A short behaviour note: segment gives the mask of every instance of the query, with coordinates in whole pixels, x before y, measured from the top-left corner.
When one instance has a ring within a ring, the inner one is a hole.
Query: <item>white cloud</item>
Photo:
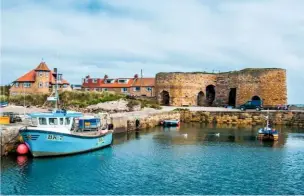
[[[218,69],[226,71],[248,67],[279,67],[288,69],[288,79],[289,99],[291,103],[302,102],[304,76],[304,13],[304,4],[303,0],[235,1],[165,0],[130,0],[126,1],[120,0],[79,1],[75,0],[61,1],[47,1],[25,0],[23,1],[4,1],[2,12],[2,60],[3,74],[13,69],[13,73],[2,75],[2,83],[8,83],[28,70],[36,66],[43,56],[47,63],[62,70],[67,79],[74,83],[80,83],[80,79],[87,74],[101,77],[106,73],[115,77],[131,77],[142,68],[146,76],[152,76],[159,71],[196,71]],[[297,94],[302,91],[301,95]]]

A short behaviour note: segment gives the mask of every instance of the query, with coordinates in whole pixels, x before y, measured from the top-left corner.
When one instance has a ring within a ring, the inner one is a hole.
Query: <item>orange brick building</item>
[[[59,73],[57,74],[49,69],[45,62],[41,62],[36,68],[30,71],[13,82],[12,81],[12,85],[10,89],[10,95],[29,94],[47,94],[51,92],[55,88],[56,82],[56,78],[58,81],[58,90],[71,90],[70,84],[64,79],[62,78],[62,74]]]
[[[155,95],[154,89],[155,85],[155,78],[139,78],[137,74],[132,78],[120,78],[110,79],[107,75],[103,78],[91,78],[90,76],[86,76],[83,80],[82,87],[83,90],[88,91],[111,91],[113,92],[126,94],[134,96],[143,96],[154,97]]]

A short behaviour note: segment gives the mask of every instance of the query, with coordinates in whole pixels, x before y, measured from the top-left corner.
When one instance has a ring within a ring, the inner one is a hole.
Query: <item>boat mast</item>
[[[57,111],[58,107],[58,99],[59,99],[57,90],[58,88],[58,72],[56,67],[54,70],[56,74],[55,83],[55,95],[56,99],[55,108]]]
[[[267,122],[266,126],[268,130],[269,126],[269,108],[267,112],[267,118],[266,116]]]

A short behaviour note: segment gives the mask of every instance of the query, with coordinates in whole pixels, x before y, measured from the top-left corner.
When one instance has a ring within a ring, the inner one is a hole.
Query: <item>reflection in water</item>
[[[191,123],[183,125],[179,128],[175,127],[158,127],[137,132],[119,133],[114,135],[113,146],[89,153],[63,157],[43,158],[34,159],[22,156],[14,157],[3,157],[1,165],[2,189],[3,194],[42,194],[61,195],[68,194],[97,195],[119,195],[124,194],[142,195],[200,194],[262,194],[303,194],[303,171],[304,151],[304,130],[282,127],[277,127],[280,131],[279,140],[274,142],[263,142],[256,139],[258,127],[239,127],[226,125],[220,126]]]
[[[152,137],[161,143],[169,143],[185,145],[185,144],[189,145],[192,144],[194,145],[198,143],[207,144],[210,142],[230,142],[237,143],[241,145],[249,146],[256,145],[254,146],[272,147],[276,148],[284,146],[286,142],[287,137],[286,130],[282,127],[279,128],[280,132],[280,136],[278,141],[270,142],[261,141],[257,140],[257,131],[259,127],[254,127],[250,126],[241,128],[241,129],[236,126],[230,125],[220,125],[208,124],[188,123],[190,124],[185,124],[179,129],[174,128],[176,127],[162,128],[163,132],[162,134],[157,134]]]

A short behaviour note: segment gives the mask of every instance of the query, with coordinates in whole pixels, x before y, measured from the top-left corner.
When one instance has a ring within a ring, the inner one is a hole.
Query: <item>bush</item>
[[[8,96],[4,95],[0,95],[0,100],[1,102],[5,102],[8,101]]]

